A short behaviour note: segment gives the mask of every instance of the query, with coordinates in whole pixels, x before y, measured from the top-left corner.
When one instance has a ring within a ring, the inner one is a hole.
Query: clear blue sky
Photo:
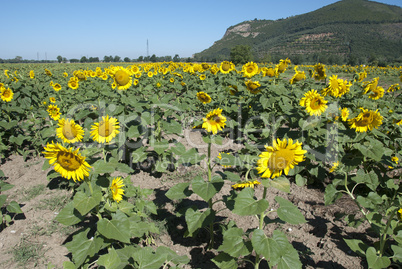
[[[71,0],[60,1],[56,0],[2,0],[1,4],[0,21],[0,58],[9,59],[20,56],[24,59],[40,59],[56,60],[58,54],[68,59],[75,58],[79,59],[83,56],[102,58],[106,55],[125,57],[136,59],[140,56],[147,56],[147,39],[149,46],[149,55],[164,56],[173,56],[177,54],[181,57],[190,57],[194,54],[210,47],[216,41],[222,38],[227,28],[246,20],[261,19],[278,19],[310,12],[338,1],[336,0],[280,0],[255,0],[251,1],[227,0],[205,0],[201,1],[183,0],[175,1],[117,0],[113,1]],[[378,0],[377,2],[401,6],[402,0]]]

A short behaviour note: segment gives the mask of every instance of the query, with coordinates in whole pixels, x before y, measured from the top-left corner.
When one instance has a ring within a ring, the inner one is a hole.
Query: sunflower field
[[[141,170],[156,176],[183,169],[200,170],[190,181],[179,182],[167,190],[165,196],[176,205],[175,214],[184,220],[185,237],[194,238],[202,234],[208,239],[204,248],[216,254],[212,259],[217,268],[261,268],[262,264],[271,268],[302,268],[299,254],[281,229],[268,230],[271,225],[303,225],[307,220],[296,205],[281,196],[274,197],[274,204],[268,202],[267,195],[272,188],[288,194],[292,182],[301,187],[317,183],[325,188],[325,206],[335,203],[343,196],[348,196],[357,206],[360,211],[342,217],[354,228],[365,222],[371,227],[373,242],[356,239],[344,239],[351,250],[365,259],[369,268],[385,268],[402,263],[402,190],[400,186],[402,171],[399,161],[402,156],[402,111],[401,100],[402,67],[302,65],[293,65],[288,58],[276,63],[248,63],[238,66],[226,60],[218,64],[169,62],[114,65],[105,63],[89,64],[13,64],[0,66],[0,156],[2,160],[16,153],[24,158],[43,157],[43,170],[48,170],[47,179],[63,182],[73,194],[72,198],[58,214],[55,220],[66,226],[81,227],[65,245],[72,259],[63,263],[64,268],[187,268],[191,258],[179,255],[167,247],[154,244],[160,230],[151,219],[160,212],[150,197],[154,191],[136,187],[135,172]],[[10,224],[14,215],[23,212],[16,201],[10,201],[4,192],[13,187],[0,169],[0,198],[2,229]],[[256,218],[258,225],[245,229],[237,226],[235,221],[221,215],[224,210],[237,216]],[[190,197],[197,197],[198,202],[181,204]],[[200,142],[190,139],[194,132],[201,136]],[[230,185],[230,191],[223,193],[223,187]],[[226,145],[229,149],[220,151]]]

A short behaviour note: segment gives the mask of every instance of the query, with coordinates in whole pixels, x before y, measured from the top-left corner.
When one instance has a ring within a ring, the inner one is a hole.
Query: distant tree
[[[66,63],[67,62],[67,58],[65,57],[63,57],[62,60],[62,62]]]
[[[88,62],[88,60],[86,56],[82,56],[80,60],[81,64],[82,63]]]
[[[248,62],[252,61],[252,56],[251,47],[248,45],[237,45],[231,49],[230,52],[230,61],[234,63],[235,65],[240,64],[244,64]]]
[[[152,62],[156,62],[157,61],[156,56],[154,53],[150,58],[149,60]]]
[[[62,62],[63,58],[63,57],[59,55],[58,57],[57,55],[57,60],[60,64]]]
[[[131,62],[131,59],[129,57],[125,57],[124,60],[124,62]]]
[[[88,61],[91,62],[99,62],[99,58],[97,57],[89,57]]]
[[[112,56],[107,56],[105,55],[103,59],[104,62],[110,62],[114,59],[113,58]]]
[[[113,62],[120,62],[121,58],[121,57],[116,55],[115,57],[114,55]]]
[[[77,63],[80,61],[77,59],[72,58],[74,59],[70,59],[70,63]]]
[[[143,56],[139,56],[137,61],[140,62],[144,61],[144,57]]]
[[[179,62],[180,60],[180,58],[178,54],[174,54],[176,55],[173,57],[173,62]]]

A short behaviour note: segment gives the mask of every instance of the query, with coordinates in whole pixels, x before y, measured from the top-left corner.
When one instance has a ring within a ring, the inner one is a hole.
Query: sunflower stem
[[[209,135],[208,150],[208,181],[209,183],[212,179],[212,175],[211,158],[211,146],[212,144],[211,139],[211,135]],[[209,226],[210,235],[210,239],[208,247],[208,249],[212,249],[213,247],[214,242],[214,238],[213,221]],[[213,204],[212,197],[211,197],[208,202],[208,206],[211,210],[212,211]]]
[[[258,229],[263,230],[263,226],[264,222],[265,212],[262,212],[259,218],[259,225]],[[261,259],[259,254],[256,254],[255,265],[254,263],[254,268],[257,269],[259,268],[259,263],[260,263],[262,259]],[[267,187],[264,186],[263,194],[262,199],[263,200],[267,199],[266,198],[267,191]]]

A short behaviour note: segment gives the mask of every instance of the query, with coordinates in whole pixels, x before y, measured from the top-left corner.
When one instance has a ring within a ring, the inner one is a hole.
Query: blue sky
[[[0,44],[0,59],[10,59],[20,55],[23,59],[42,59],[55,60],[58,54],[68,59],[75,58],[79,59],[83,56],[102,58],[106,55],[125,57],[136,59],[140,56],[147,56],[147,39],[148,41],[149,55],[164,56],[173,56],[177,54],[181,57],[190,57],[194,54],[210,47],[216,41],[222,38],[227,28],[243,21],[256,19],[278,19],[310,12],[338,1],[336,0],[290,0],[286,1],[266,0],[241,1],[237,0],[171,1],[139,1],[135,0],[95,1],[90,0],[72,1],[17,0],[15,1],[2,1],[1,5],[0,26],[1,39]],[[402,0],[380,0],[376,2],[401,6]]]

